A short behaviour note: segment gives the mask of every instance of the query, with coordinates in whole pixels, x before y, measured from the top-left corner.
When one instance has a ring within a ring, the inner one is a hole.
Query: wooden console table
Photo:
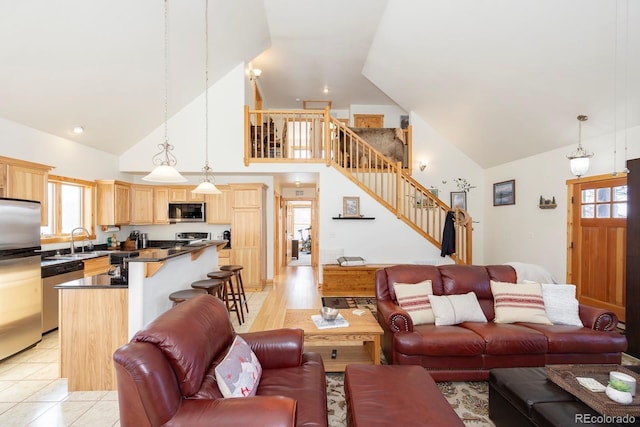
[[[338,264],[324,264],[323,269],[322,290],[324,295],[341,296],[375,296],[375,274],[376,270],[389,266],[385,264],[372,264],[361,266],[341,266]]]

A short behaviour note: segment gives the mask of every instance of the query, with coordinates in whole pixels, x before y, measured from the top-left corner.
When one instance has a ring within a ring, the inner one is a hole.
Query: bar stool
[[[182,290],[176,291],[170,294],[169,297],[170,300],[173,301],[173,306],[183,302],[191,298],[201,295],[205,295],[208,293],[202,289],[184,289]]]
[[[224,265],[219,267],[221,271],[230,271],[234,273],[236,284],[236,288],[237,288],[240,301],[241,306],[244,300],[245,309],[247,313],[249,313],[248,304],[244,288],[242,279],[241,270],[243,270],[243,266],[239,265]]]
[[[241,306],[238,301],[231,278],[233,277],[233,273],[229,271],[215,271],[207,274],[208,278],[221,280],[224,282],[223,289],[223,296],[228,312],[235,311],[237,315],[240,326],[244,321],[244,314]]]
[[[191,287],[195,289],[199,289],[204,290],[209,294],[217,297],[222,300],[223,298],[223,286],[224,282],[219,279],[203,279],[191,283]]]

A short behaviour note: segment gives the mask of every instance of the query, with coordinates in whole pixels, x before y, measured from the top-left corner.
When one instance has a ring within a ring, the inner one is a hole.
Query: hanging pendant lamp
[[[593,157],[593,153],[587,151],[582,147],[581,142],[581,128],[582,122],[588,120],[588,116],[584,115],[578,115],[577,118],[579,122],[578,143],[578,148],[570,155],[566,157],[570,160],[570,168],[572,173],[579,178],[584,175],[588,171],[589,165],[589,159]]]
[[[167,106],[168,90],[168,0],[164,0],[164,75],[165,79],[164,84],[165,88],[164,97],[164,142],[158,145],[160,151],[153,156],[152,161],[156,167],[149,174],[142,178],[143,181],[166,183],[180,183],[188,181],[174,167],[177,163],[177,159],[171,152],[175,147],[169,143],[168,134],[168,110]]]
[[[205,0],[205,47],[206,51],[205,60],[205,164],[202,169],[203,175],[200,184],[191,192],[195,194],[221,194],[221,191],[214,185],[215,179],[212,173],[212,169],[209,165],[208,158],[208,120],[209,122],[208,113],[208,44],[208,0]]]

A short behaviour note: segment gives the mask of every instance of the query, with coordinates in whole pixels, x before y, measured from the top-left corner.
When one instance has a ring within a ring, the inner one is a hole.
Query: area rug
[[[444,396],[458,415],[466,425],[481,427],[495,427],[488,417],[488,382],[440,382],[436,383]],[[329,427],[346,427],[346,404],[343,384],[344,374],[340,373],[326,373],[327,383],[328,419]]]
[[[375,315],[377,310],[376,305],[376,297],[322,297],[322,302],[323,306],[327,306],[340,309],[355,308],[368,309]]]

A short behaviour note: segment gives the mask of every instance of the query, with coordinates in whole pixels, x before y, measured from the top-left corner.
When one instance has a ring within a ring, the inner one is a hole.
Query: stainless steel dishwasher
[[[41,265],[42,289],[42,333],[48,332],[54,329],[58,328],[58,321],[59,299],[58,290],[54,286],[74,280],[81,279],[84,277],[84,265],[82,261],[54,260],[42,260]]]

